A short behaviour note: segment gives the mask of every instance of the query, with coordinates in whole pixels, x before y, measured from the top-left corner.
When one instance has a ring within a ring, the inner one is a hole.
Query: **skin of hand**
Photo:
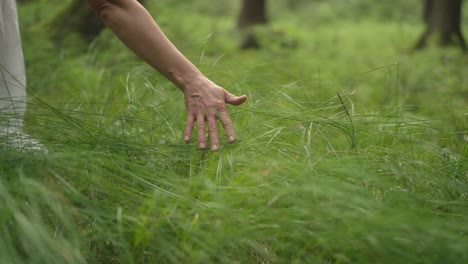
[[[226,133],[229,142],[235,141],[235,135],[233,126],[226,109],[226,103],[233,105],[239,105],[246,101],[247,97],[233,95],[207,78],[172,44],[159,27],[147,10],[135,0],[86,0],[87,4],[99,15],[104,22],[125,45],[173,83],[184,93],[187,118],[184,139],[187,142],[191,140],[191,132],[196,123],[198,135],[198,149],[205,149],[207,145],[205,134],[207,124],[211,150],[217,150],[219,146],[218,132],[216,122],[219,118]]]

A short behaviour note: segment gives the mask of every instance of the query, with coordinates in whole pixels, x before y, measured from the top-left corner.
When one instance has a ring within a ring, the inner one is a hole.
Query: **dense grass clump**
[[[272,5],[273,22],[269,27],[257,29],[263,49],[252,51],[237,51],[234,19],[238,0],[218,4],[200,0],[194,13],[193,2],[173,1],[149,3],[148,8],[178,47],[214,81],[236,94],[246,94],[250,97],[243,106],[229,108],[239,140],[232,145],[223,140],[219,152],[197,151],[195,142],[186,145],[182,140],[185,118],[182,94],[170,83],[132,55],[110,32],[106,31],[89,44],[72,34],[58,46],[43,34],[40,22],[54,14],[44,11],[61,1],[37,1],[19,7],[28,75],[29,103],[24,128],[48,148],[49,154],[20,152],[10,148],[1,148],[0,180],[0,263],[465,263],[468,259],[468,192],[467,77],[466,55],[455,49],[431,48],[414,54],[409,50],[423,29],[413,15],[394,13],[385,20],[383,8],[371,1],[332,1],[296,2],[300,6],[290,10],[278,2]],[[396,10],[407,10],[408,1],[395,1]],[[352,8],[354,16],[337,15]]]

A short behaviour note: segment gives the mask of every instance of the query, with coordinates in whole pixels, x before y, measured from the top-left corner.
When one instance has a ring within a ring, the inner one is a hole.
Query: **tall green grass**
[[[185,117],[181,94],[174,86],[132,56],[109,32],[105,32],[92,43],[70,47],[73,35],[64,47],[56,47],[45,38],[36,35],[40,28],[27,26],[34,23],[26,20],[24,34],[30,96],[26,125],[27,132],[39,139],[50,150],[48,155],[3,149],[0,169],[0,263],[464,263],[468,258],[467,148],[466,57],[454,49],[432,49],[410,54],[408,49],[422,28],[410,21],[394,22],[364,16],[356,22],[340,23],[340,18],[322,14],[330,23],[314,27],[303,23],[311,13],[320,21],[315,5],[306,5],[296,13],[278,13],[270,29],[259,29],[264,50],[240,52],[234,48],[232,11],[219,6],[222,16],[212,17],[196,13],[180,17],[179,23],[170,22],[175,14],[190,10],[191,4],[170,1],[149,6],[173,40],[208,76],[234,93],[249,95],[249,100],[242,106],[229,108],[239,140],[230,146],[225,140],[218,152],[197,151],[195,143],[186,144],[181,140]],[[49,5],[41,1],[22,7],[19,15],[26,16]],[[200,0],[209,10],[217,7]]]

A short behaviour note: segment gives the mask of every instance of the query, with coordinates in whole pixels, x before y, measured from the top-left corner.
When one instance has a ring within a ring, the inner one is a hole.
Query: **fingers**
[[[208,133],[211,147],[209,148],[213,151],[219,150],[219,142],[216,115],[210,114],[206,116],[206,122],[203,114],[199,114],[196,119],[197,126],[198,144],[198,148],[202,150],[207,148],[206,147],[205,126],[207,122],[208,128]],[[235,139],[234,131],[232,123],[228,116],[227,112],[224,111],[219,113],[219,118],[228,136],[228,140],[231,144]],[[187,143],[191,138],[191,134],[193,127],[195,121],[193,116],[189,115],[187,119],[186,126],[184,133],[184,139]]]
[[[214,114],[211,114],[207,116],[208,127],[209,139],[210,137],[211,150],[214,151],[218,150],[219,146],[218,132],[216,122],[216,118]]]
[[[235,134],[233,125],[226,110],[225,104],[238,105],[242,104],[247,100],[247,96],[236,96],[219,87],[218,90],[213,94],[216,96],[208,96],[205,98],[201,98],[197,97],[197,100],[190,96],[186,96],[186,106],[188,115],[184,132],[184,140],[188,143],[191,139],[191,135],[195,121],[197,129],[198,149],[203,150],[207,148],[207,142],[205,134],[206,130],[205,126],[207,125],[210,145],[210,150],[215,151],[219,149],[219,144],[217,124],[217,118],[219,118],[226,133],[227,139],[230,143],[235,142]]]
[[[191,133],[193,129],[194,121],[194,117],[193,115],[189,115],[187,118],[185,131],[184,132],[184,140],[185,142],[189,142],[191,139]]]
[[[215,151],[219,149],[219,143],[217,126],[216,121],[216,116],[213,114],[211,114],[206,117],[206,119],[208,126],[208,130],[210,141],[211,146],[211,150]],[[196,119],[197,124],[198,144],[198,148],[202,150],[206,148],[205,127],[205,118],[203,114],[199,114]],[[186,127],[184,133],[184,141],[189,142],[191,138],[191,133],[193,129],[194,121],[195,121],[193,115],[189,115],[187,118]]]
[[[206,148],[205,128],[205,119],[203,115],[204,114],[200,114],[198,115],[197,116],[197,125],[198,143],[198,148],[202,150]]]
[[[239,105],[243,103],[247,100],[247,96],[245,95],[240,96],[236,96],[226,91],[225,100],[225,102],[235,106]]]

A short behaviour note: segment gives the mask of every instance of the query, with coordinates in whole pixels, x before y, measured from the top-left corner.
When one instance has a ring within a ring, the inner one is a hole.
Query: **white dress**
[[[4,130],[7,126],[11,129],[21,129],[23,116],[26,108],[26,79],[23,54],[19,29],[16,4],[15,0],[0,0],[0,129]]]
[[[47,149],[36,139],[24,133],[22,129],[23,117],[26,110],[26,81],[24,60],[19,29],[16,0],[0,0],[0,145],[3,150],[13,149],[47,153]]]

